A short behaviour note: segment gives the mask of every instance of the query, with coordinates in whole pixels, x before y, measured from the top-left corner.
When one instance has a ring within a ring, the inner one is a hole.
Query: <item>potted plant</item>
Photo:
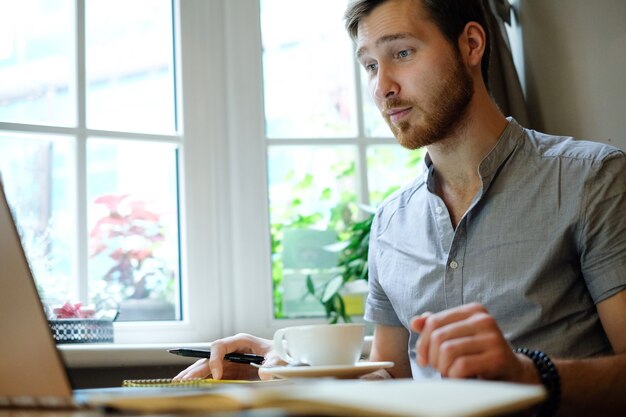
[[[165,239],[165,228],[160,214],[148,208],[147,202],[133,199],[128,194],[120,195],[111,194],[99,197],[94,202],[105,207],[107,211],[96,223],[90,233],[90,257],[95,260],[100,268],[96,277],[99,281],[98,299],[109,298],[120,305],[120,321],[139,319],[173,319],[175,315],[174,306],[172,302],[175,282],[175,272],[166,260],[157,253]],[[137,308],[151,310],[143,313],[132,311]]]
[[[364,219],[351,223],[347,229],[347,239],[326,247],[326,249],[335,252],[339,252],[338,263],[340,273],[320,287],[316,288],[311,277],[307,276],[307,291],[319,299],[320,303],[324,306],[327,318],[330,323],[336,323],[340,320],[347,322],[351,321],[343,293],[348,284],[360,281],[366,283],[368,279],[368,267],[367,263],[370,231],[374,214],[374,209],[362,205],[361,209],[368,214]]]

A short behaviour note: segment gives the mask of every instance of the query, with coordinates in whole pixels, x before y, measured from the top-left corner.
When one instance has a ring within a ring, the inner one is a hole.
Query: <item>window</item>
[[[318,302],[304,297],[303,277],[310,273],[318,283],[332,275],[335,258],[322,248],[338,238],[349,221],[363,215],[358,205],[376,205],[390,190],[413,179],[421,154],[405,151],[396,144],[369,98],[342,22],[345,0],[322,0],[313,7],[301,0],[178,1],[160,0],[30,0],[2,5],[0,36],[0,170],[23,229],[23,237],[40,287],[51,296],[90,301],[93,294],[124,301],[127,314],[115,327],[116,342],[201,342],[243,331],[268,337],[289,318],[290,322],[326,321]],[[152,310],[146,317],[129,314],[141,295],[163,299],[170,307]],[[138,285],[123,285],[124,267],[148,260],[138,268],[146,279]]]
[[[80,300],[99,309],[119,309],[119,320],[180,320],[177,178],[177,156],[180,138],[176,131],[176,117],[172,27],[172,6],[169,0],[121,2],[90,0],[76,8],[74,2],[66,0],[34,0],[5,4],[2,14],[11,28],[3,46],[0,66],[2,111],[0,119],[19,128],[20,132],[3,131],[0,141],[0,163],[8,197],[12,205],[42,298],[50,306]],[[125,14],[115,13],[124,4]],[[33,23],[26,25],[16,23],[29,20]],[[80,25],[74,25],[77,15]]]
[[[307,2],[288,0],[261,0],[261,25],[263,49],[263,72],[264,102],[272,249],[275,316],[286,318],[324,316],[323,305],[307,291],[307,276],[319,290],[337,273],[337,253],[326,248],[338,240],[352,222],[363,216],[358,204],[374,205],[398,186],[415,177],[416,154],[403,150],[396,144],[360,80],[360,70],[354,58],[353,46],[344,28],[342,18],[348,1],[328,0],[316,2],[316,7],[307,8]],[[350,311],[356,315],[362,314],[362,306],[357,303]]]
[[[185,190],[195,190],[185,173],[195,165],[186,163],[185,148],[195,152],[193,135],[183,137],[182,83],[176,71],[182,60],[178,48],[179,3],[168,0],[30,0],[22,2],[9,2],[1,5],[2,35],[0,41],[0,172],[43,301],[51,306],[70,301],[94,305],[100,310],[117,309],[116,341],[149,341],[199,338],[198,330],[192,325],[193,317],[202,315],[191,294],[195,284],[184,274],[199,269],[181,251],[191,237],[181,226],[196,219],[184,205]],[[153,329],[167,330],[158,335]]]

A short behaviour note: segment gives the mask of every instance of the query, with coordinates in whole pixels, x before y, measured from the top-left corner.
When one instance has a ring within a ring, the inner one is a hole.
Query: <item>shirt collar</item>
[[[486,155],[479,165],[478,169],[482,179],[483,185],[483,190],[487,190],[497,171],[508,158],[519,144],[519,138],[523,135],[524,129],[514,118],[508,117],[508,123],[492,150]],[[424,168],[423,179],[431,192],[434,188],[434,168],[430,157],[427,152],[424,159]]]
[[[483,190],[487,189],[499,169],[510,156],[519,144],[524,132],[522,126],[518,124],[516,120],[511,117],[507,118],[509,123],[500,136],[496,144],[490,152],[484,158],[479,165],[479,170],[483,183]]]

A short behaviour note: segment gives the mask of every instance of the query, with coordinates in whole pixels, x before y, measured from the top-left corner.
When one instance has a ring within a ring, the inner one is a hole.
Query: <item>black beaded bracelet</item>
[[[532,360],[539,374],[540,379],[549,394],[548,399],[541,407],[537,415],[539,417],[550,417],[555,415],[560,404],[561,396],[561,386],[559,374],[554,364],[544,352],[536,350],[530,350],[526,348],[517,348],[513,352],[523,354]]]

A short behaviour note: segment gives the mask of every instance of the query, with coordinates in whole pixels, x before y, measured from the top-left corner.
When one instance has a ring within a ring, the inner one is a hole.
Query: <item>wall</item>
[[[524,45],[524,69],[527,100],[534,128],[549,133],[567,135],[609,143],[626,151],[626,0],[518,0],[513,2],[517,7]]]
[[[167,365],[159,366],[155,365],[153,366],[118,366],[96,367],[79,367],[69,368],[68,374],[74,389],[106,388],[111,387],[118,387],[122,386],[124,380],[147,379],[155,379],[172,378],[187,366],[175,365]]]

